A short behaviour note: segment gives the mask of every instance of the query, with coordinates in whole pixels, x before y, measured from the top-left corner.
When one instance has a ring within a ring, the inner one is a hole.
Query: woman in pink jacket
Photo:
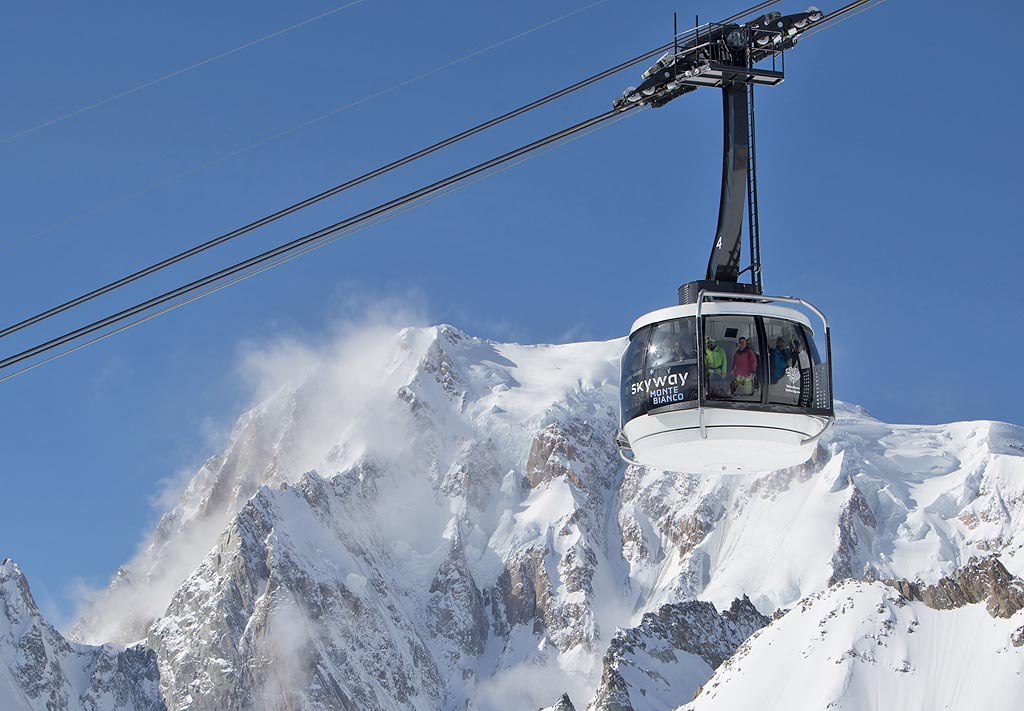
[[[758,357],[756,352],[749,346],[748,339],[741,336],[738,340],[738,349],[734,355],[731,373],[733,377],[732,389],[734,394],[741,395],[748,395],[753,394],[755,387],[755,378],[758,368]]]

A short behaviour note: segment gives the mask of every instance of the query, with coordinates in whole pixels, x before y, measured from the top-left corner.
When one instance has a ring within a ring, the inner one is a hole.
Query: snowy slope
[[[837,427],[806,466],[780,472],[711,478],[624,467],[616,453],[618,358],[623,341],[542,346],[491,343],[444,327],[361,332],[323,349],[284,343],[249,359],[259,402],[239,418],[224,448],[188,482],[149,540],[80,617],[72,636],[85,643],[145,641],[158,660],[160,689],[170,708],[538,709],[567,693],[575,708],[651,708],[686,703],[726,654],[702,654],[684,642],[698,618],[666,613],[701,599],[724,611],[745,595],[763,616],[832,594],[845,579],[909,581],[907,590],[924,590],[977,556],[997,554],[1012,573],[1024,571],[1024,430],[1000,423],[976,422],[928,427],[884,424],[855,407],[842,407]],[[733,650],[755,626],[723,627],[701,613],[702,649]],[[609,704],[615,684],[627,691],[627,706]]]
[[[686,711],[703,711],[765,708],[796,709],[829,708],[862,711],[909,708],[924,709],[984,709],[991,711],[1018,709],[1024,694],[1024,649],[1013,644],[1013,632],[1024,623],[1024,611],[1008,619],[992,618],[980,603],[953,610],[934,610],[919,602],[908,602],[894,590],[881,583],[844,581],[825,591],[808,597],[786,615],[751,638],[737,654],[722,667]]]
[[[843,578],[900,578],[934,580],[955,570],[977,554],[1002,553],[1006,567],[1018,573],[1024,569],[1024,507],[1024,429],[1000,423],[978,422],[927,427],[886,425],[856,408],[841,407],[834,434],[809,465],[773,474],[711,478],[670,476],[656,471],[631,470],[626,473],[620,522],[628,538],[625,554],[651,605],[695,595],[720,607],[747,593],[764,614],[789,605]]]

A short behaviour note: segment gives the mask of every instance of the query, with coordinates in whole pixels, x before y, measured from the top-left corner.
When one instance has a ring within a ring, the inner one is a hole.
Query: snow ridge
[[[0,689],[1,708],[34,709],[28,677],[17,674],[20,619],[53,636],[47,659],[104,656],[126,666],[129,651],[150,661],[142,675],[168,709],[375,709],[468,710],[560,708],[649,709],[694,704],[694,708],[762,708],[758,684],[797,709],[841,702],[851,708],[882,708],[859,690],[882,678],[911,706],[921,706],[933,673],[952,673],[920,639],[953,646],[957,636],[985,630],[962,648],[994,664],[961,660],[974,676],[960,683],[1003,709],[983,688],[987,668],[1017,677],[1024,669],[1024,616],[1018,603],[1024,556],[1024,429],[981,421],[935,426],[889,425],[852,406],[840,407],[838,426],[806,465],[779,472],[710,478],[623,466],[616,452],[618,359],[623,341],[542,346],[493,343],[440,327],[354,333],[341,343],[315,350],[289,344],[261,355],[261,401],[238,420],[222,453],[207,460],[136,555],[84,613],[72,632],[80,642],[146,643],[123,650],[66,642],[22,602],[0,616]],[[83,671],[49,677],[34,698],[84,699]],[[778,681],[782,659],[794,681],[806,672],[821,692],[804,700]],[[125,699],[96,709],[157,708]],[[905,660],[915,672],[889,674]],[[20,600],[17,583],[4,596]]]
[[[908,602],[897,591],[881,583],[846,580],[806,598],[784,616],[748,640],[731,659],[724,664],[685,711],[711,711],[718,709],[786,708],[883,709],[901,708],[950,709],[971,708],[1014,709],[1023,690],[1021,651],[1010,644],[1012,621],[991,617],[980,604],[954,611],[936,611],[919,602]]]
[[[691,601],[662,606],[656,613],[646,613],[637,628],[619,630],[613,638],[604,657],[604,673],[595,698],[588,707],[588,711],[617,711],[624,709],[643,711],[672,708],[690,699],[712,675],[714,669],[731,657],[742,642],[771,621],[758,612],[747,597],[735,601],[721,616],[709,602]]]
[[[18,565],[5,558],[0,566],[0,700],[0,708],[13,711],[17,709],[85,711],[167,711],[157,689],[158,674],[155,654],[141,645],[124,648],[110,646],[92,647],[69,642],[41,617],[28,584]]]

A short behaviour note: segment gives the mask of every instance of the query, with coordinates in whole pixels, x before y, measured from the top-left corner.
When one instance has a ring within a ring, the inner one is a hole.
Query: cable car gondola
[[[621,360],[621,447],[632,452],[626,461],[656,468],[704,473],[774,470],[805,462],[834,418],[831,390],[830,358],[819,355],[810,319],[790,304],[800,305],[820,317],[826,344],[829,340],[827,318],[816,308],[799,298],[758,296],[740,300],[735,293],[702,290],[696,303],[665,308],[639,317],[630,330],[630,340]]]
[[[621,362],[620,393],[621,427],[617,440],[623,458],[630,463],[662,469],[711,474],[715,473],[774,470],[801,464],[810,458],[818,440],[834,421],[829,323],[823,312],[800,298],[763,295],[757,213],[753,86],[778,84],[785,78],[783,52],[795,45],[797,35],[823,17],[813,6],[803,13],[786,16],[771,12],[746,25],[707,25],[699,28],[695,37],[660,59],[646,74],[639,89],[627,89],[614,105],[641,102],[657,107],[699,87],[722,88],[724,116],[724,161],[718,225],[705,279],[684,284],[679,290],[679,305],[645,314],[634,322]],[[743,209],[747,208],[751,266],[740,270]],[[740,283],[740,274],[750,271],[751,283]],[[754,66],[771,58],[772,70]]]

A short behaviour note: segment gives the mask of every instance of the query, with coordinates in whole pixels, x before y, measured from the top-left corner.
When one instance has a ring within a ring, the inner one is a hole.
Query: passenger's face
[[[747,347],[747,339],[742,337],[738,339],[739,347],[743,348]]]

